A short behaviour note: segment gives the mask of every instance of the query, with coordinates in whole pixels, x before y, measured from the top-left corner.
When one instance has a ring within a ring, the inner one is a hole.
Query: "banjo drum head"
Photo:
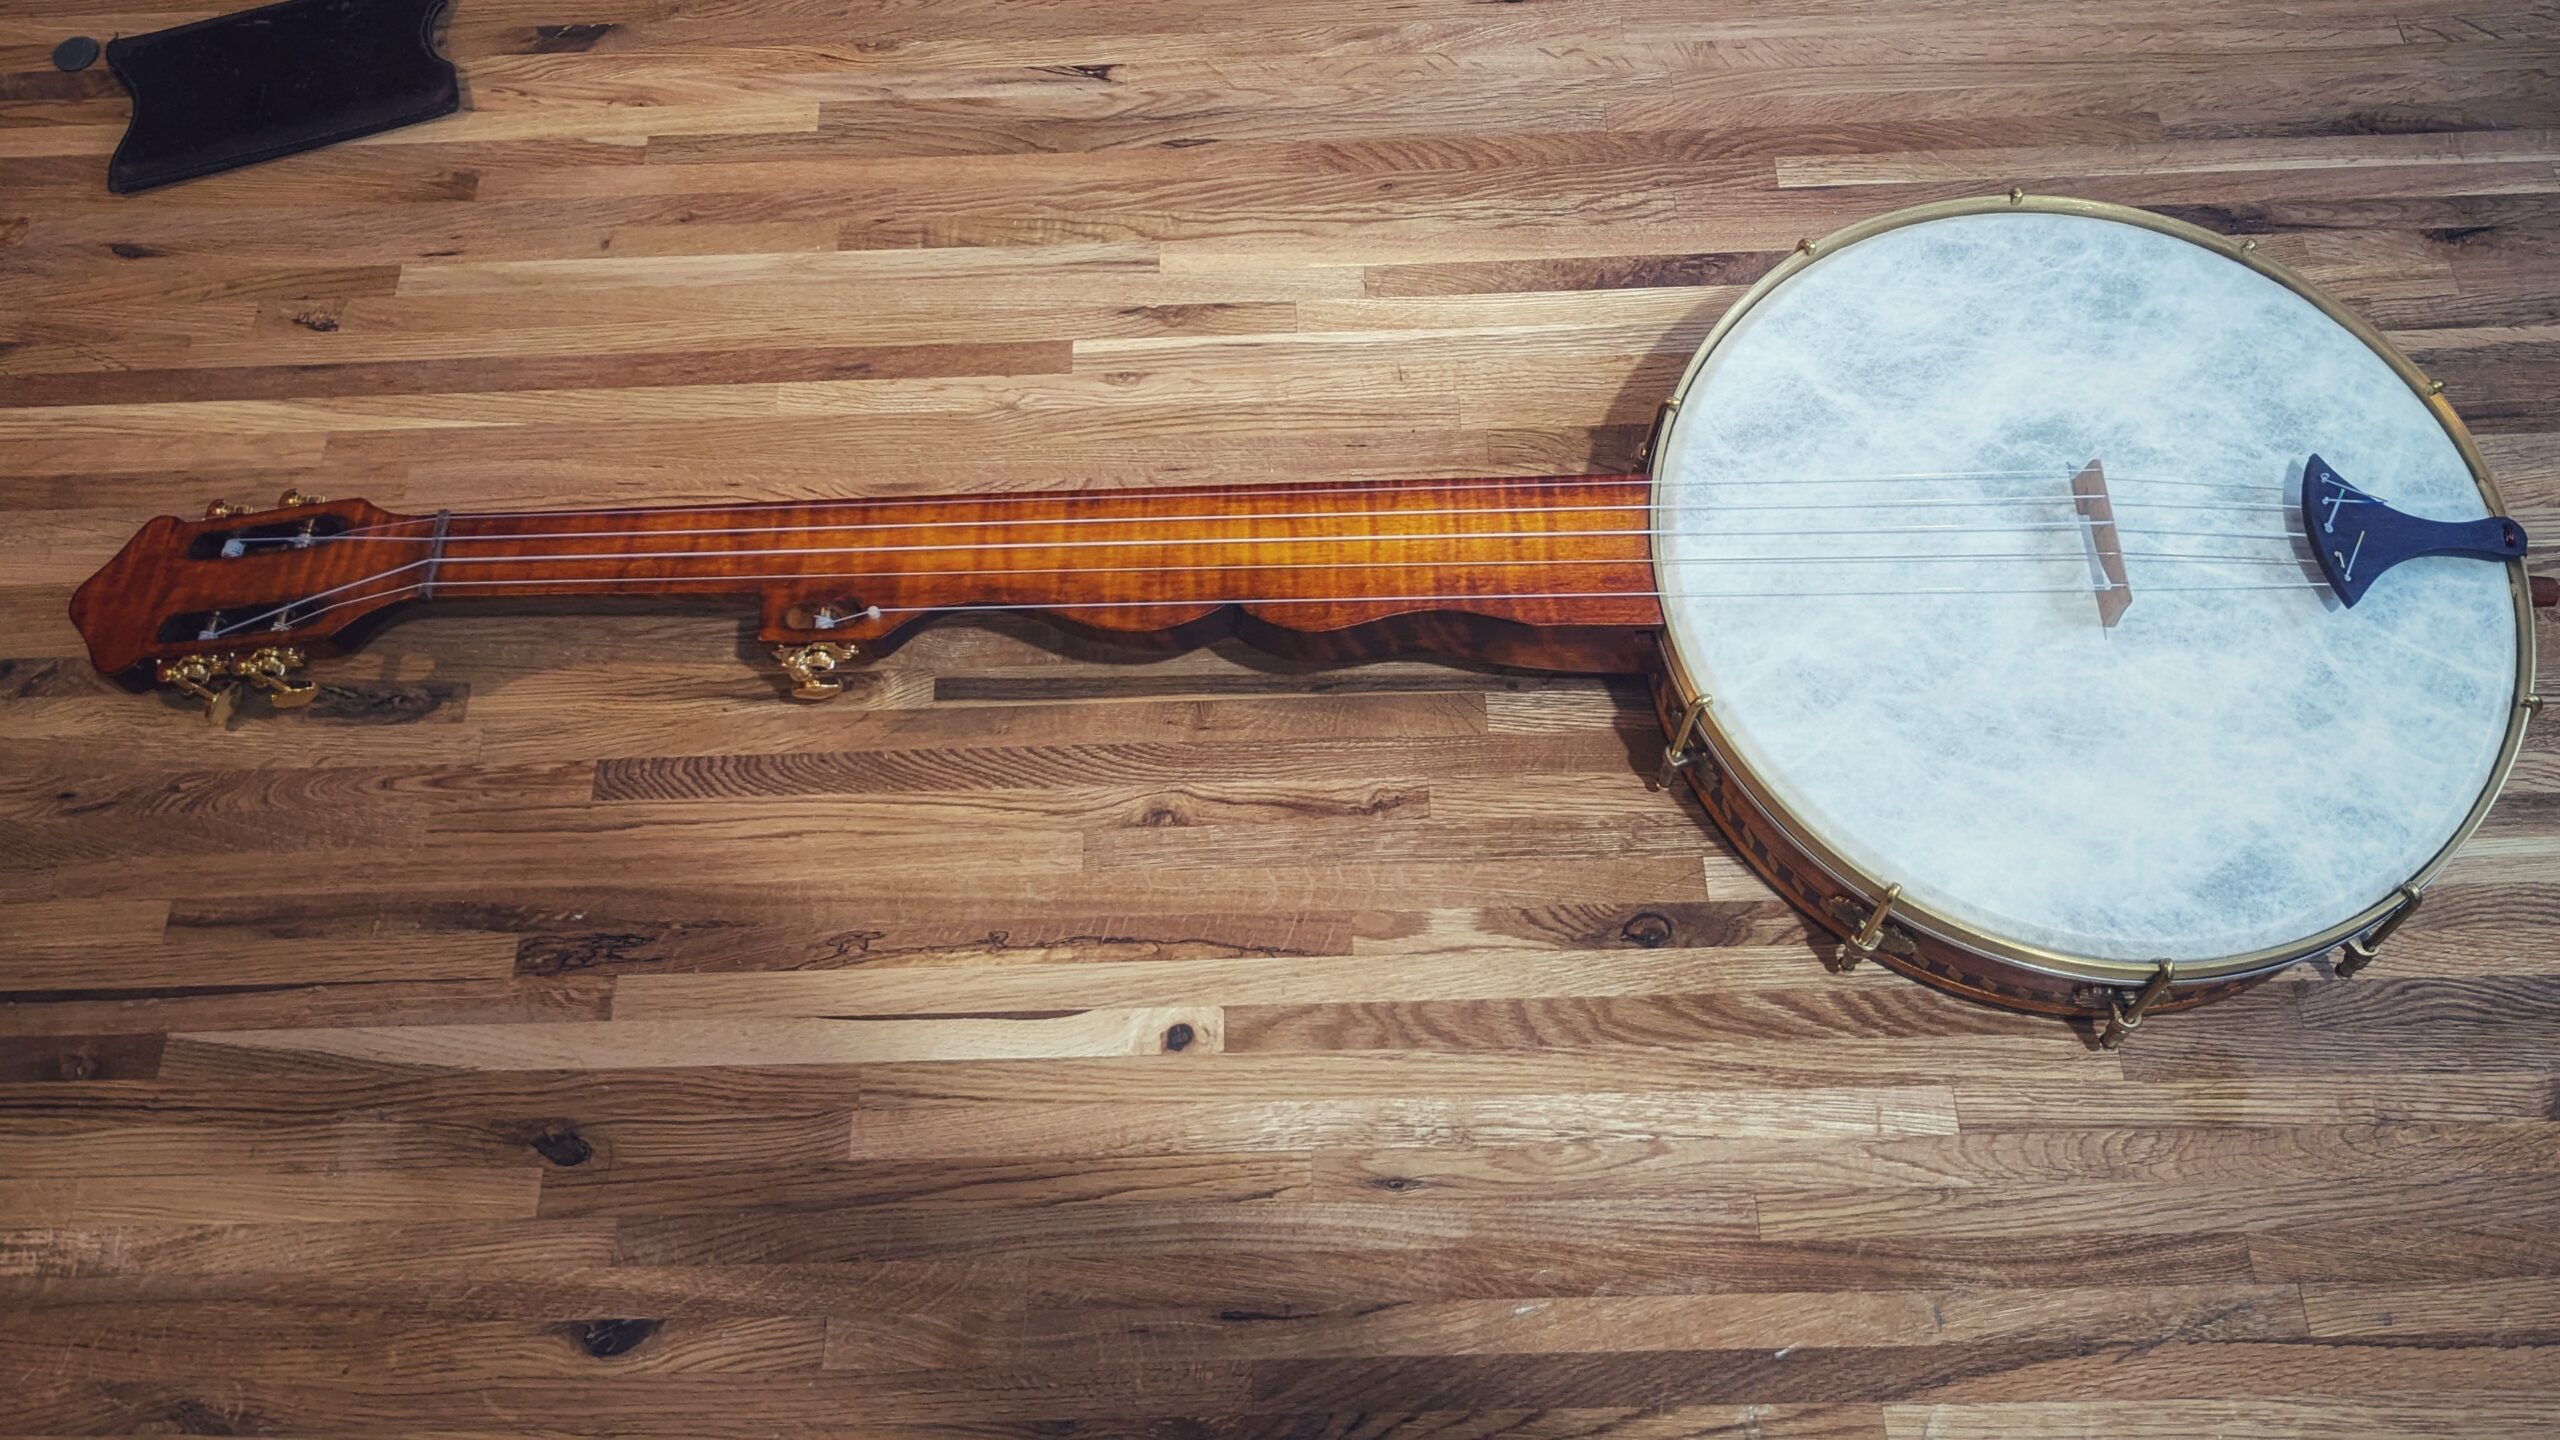
[[[1705,735],[1778,827],[1869,899],[1898,883],[1897,918],[1951,941],[2065,977],[2102,978],[2173,959],[2182,975],[2241,974],[2312,954],[2375,920],[2399,887],[2424,879],[2485,809],[2520,739],[2527,624],[2512,566],[2438,556],[2399,565],[2349,610],[2312,569],[2297,502],[2306,457],[2316,452],[2359,489],[2430,520],[2477,520],[2493,503],[2458,434],[2370,342],[2291,282],[2206,233],[2108,206],[1936,207],[1850,230],[1764,281],[1710,337],[1691,367],[1655,461],[1656,559],[1676,688],[1709,699]],[[2131,600],[2110,626],[2098,601],[2105,574],[2075,479],[2092,460],[2102,469]]]

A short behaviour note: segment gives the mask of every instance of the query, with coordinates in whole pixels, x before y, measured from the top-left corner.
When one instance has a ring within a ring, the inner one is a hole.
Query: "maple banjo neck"
[[[2090,1019],[2112,1045],[2150,1013],[2208,1002],[2335,950],[2341,974],[2365,964],[2495,800],[2534,708],[2532,610],[2553,597],[2441,390],[2364,323],[2243,243],[2137,210],[2012,195],[1899,211],[1802,246],[1722,317],[1659,415],[1643,473],[965,495],[641,508],[409,513],[288,492],[276,506],[154,519],[74,595],[70,611],[100,671],[178,692],[225,724],[244,700],[294,710],[318,693],[302,668],[394,610],[492,600],[724,596],[752,606],[790,694],[815,701],[933,619],[1002,610],[1163,648],[1232,635],[1282,654],[1341,663],[1415,651],[1542,670],[1650,674],[1668,741],[1656,781],[1684,779],[1745,860],[1840,943],[1839,966],[1874,961],[1974,999]]]

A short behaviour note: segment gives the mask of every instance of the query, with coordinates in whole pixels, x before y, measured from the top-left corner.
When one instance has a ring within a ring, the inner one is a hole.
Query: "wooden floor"
[[[2160,4],[1349,0],[455,0],[467,112],[421,128],[130,199],[103,192],[126,104],[103,70],[54,74],[51,44],[193,18],[101,0],[0,0],[0,849],[0,1435],[1182,1437],[2560,1436],[2560,727],[2545,722],[2502,805],[2378,968],[2350,981],[2316,972],[2145,1030],[2121,1054],[1876,973],[1830,977],[1805,931],[1681,803],[1641,785],[1658,740],[1631,689],[1406,663],[1321,675],[1229,653],[1115,662],[1006,625],[930,635],[826,708],[791,705],[734,614],[432,615],[324,668],[321,706],[223,732],[93,676],[63,615],[68,592],[146,517],[296,488],[414,508],[796,497],[962,488],[1528,473],[1618,466],[1707,324],[1797,238],[1914,201],[2024,187],[2143,204],[2247,234],[2369,313],[2450,387],[2527,525],[2560,539],[2560,18],[2540,0],[2164,0]]]

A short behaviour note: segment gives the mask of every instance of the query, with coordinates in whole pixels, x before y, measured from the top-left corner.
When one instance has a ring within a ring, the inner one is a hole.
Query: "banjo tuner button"
[[[295,488],[287,488],[280,496],[277,502],[277,507],[283,509],[301,508],[320,505],[327,503],[326,497],[302,492]]]
[[[262,647],[229,663],[231,671],[249,683],[265,691],[271,704],[278,709],[297,709],[309,705],[319,692],[316,684],[295,678],[294,673],[304,662],[303,653],[295,647]]]
[[[208,723],[218,728],[226,726],[236,712],[239,697],[237,688],[229,682],[230,668],[225,657],[214,655],[191,655],[178,660],[161,662],[155,669],[155,679],[199,701]]]
[[[295,675],[306,659],[300,649],[287,646],[266,646],[251,651],[202,653],[159,663],[154,676],[161,682],[201,702],[208,721],[218,727],[226,726],[236,713],[243,690],[238,681],[265,693],[271,705],[280,710],[307,707],[317,697],[318,686]]]
[[[822,641],[804,645],[774,647],[773,654],[792,683],[791,693],[795,699],[820,702],[842,694],[843,682],[832,675],[834,671],[852,661],[858,653],[854,645],[842,642]]]
[[[229,518],[244,512],[242,508],[233,505],[225,499],[216,498],[208,503],[204,512],[204,520],[215,521]]]

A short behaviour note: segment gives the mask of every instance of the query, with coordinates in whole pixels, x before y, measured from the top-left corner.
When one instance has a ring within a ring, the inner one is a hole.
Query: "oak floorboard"
[[[1630,466],[1698,338],[1801,240],[1901,205],[2023,188],[2141,205],[2253,241],[2360,310],[2445,384],[2521,522],[2560,535],[2560,12],[2538,0],[2132,0],[2130,4],[1399,0],[756,0],[463,0],[442,21],[467,97],[458,116],[133,197],[103,188],[129,102],[105,67],[55,72],[51,48],[212,15],[93,0],[0,0],[0,1440],[218,1432],[329,1440],[821,1440],[1976,1440],[2560,1436],[2560,728],[2533,731],[2502,803],[2372,970],[2341,980],[2325,961],[2099,1052],[2084,1031],[1822,963],[1830,950],[1700,820],[1644,783],[1661,741],[1642,685],[1408,660],[1330,671],[1224,644],[1153,657],[995,617],[934,629],[813,708],[789,704],[745,616],[711,605],[417,615],[320,667],[317,704],[222,731],[94,675],[64,601],[147,517],[297,490],[430,511],[1593,473]]]

